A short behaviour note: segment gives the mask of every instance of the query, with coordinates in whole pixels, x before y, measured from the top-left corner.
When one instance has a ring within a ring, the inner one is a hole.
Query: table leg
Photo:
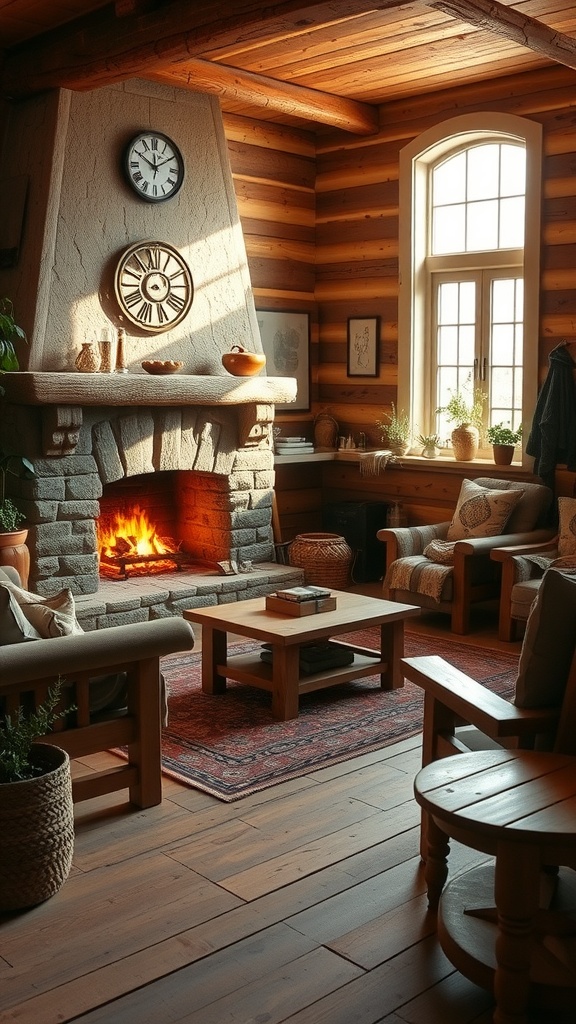
[[[299,674],[300,644],[295,644],[287,647],[273,646],[272,678],[272,716],[283,721],[293,719],[298,716],[299,691]]]
[[[494,992],[496,1007],[493,1018],[494,1024],[526,1024],[529,998],[531,956],[535,933],[534,928],[538,907],[539,885],[539,857],[536,849],[530,845],[500,843],[497,848],[496,856],[494,892],[498,918],[498,930],[495,945],[495,951],[497,964],[494,981]]]
[[[400,660],[404,654],[404,620],[396,620],[382,623],[380,628],[381,636],[380,647],[382,660],[386,660],[387,666],[385,670],[381,675],[381,687],[388,690],[403,687],[403,674],[401,669]]]
[[[426,834],[427,840],[427,852],[425,866],[425,878],[427,886],[428,900],[428,905],[431,910],[436,910],[448,874],[449,838],[432,816],[428,813]]]
[[[205,694],[220,694],[226,691],[226,677],[219,674],[217,670],[218,664],[225,664],[227,656],[227,636],[226,632],[203,624],[202,631],[202,689]]]

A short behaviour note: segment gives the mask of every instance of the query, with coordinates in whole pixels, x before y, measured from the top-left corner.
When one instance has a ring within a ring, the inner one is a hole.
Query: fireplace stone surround
[[[68,586],[75,595],[79,622],[87,629],[180,614],[185,609],[261,596],[282,586],[302,582],[302,571],[276,563],[272,525],[274,471],[272,433],[275,402],[293,401],[296,383],[293,378],[234,378],[219,376],[183,375],[156,377],[133,373],[123,375],[25,372],[4,375],[5,397],[0,428],[0,446],[28,458],[36,473],[28,479],[11,475],[9,492],[26,516],[31,562],[29,589],[47,597]],[[139,475],[173,470],[199,485],[199,498],[190,500],[181,515],[184,546],[200,560],[198,568],[110,582],[99,578],[96,522],[105,485]],[[252,570],[227,575],[204,564],[228,559]]]

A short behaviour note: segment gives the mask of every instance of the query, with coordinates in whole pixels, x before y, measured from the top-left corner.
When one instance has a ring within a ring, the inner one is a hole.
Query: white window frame
[[[420,135],[401,150],[399,165],[399,268],[398,387],[397,408],[408,411],[417,432],[429,430],[429,359],[430,313],[427,263],[429,214],[428,194],[430,165],[468,145],[498,136],[498,141],[524,142],[526,149],[525,237],[523,259],[524,297],[524,352],[522,397],[524,440],[528,434],[538,393],[538,371],[542,126],[536,122],[515,115],[489,112],[481,112],[448,119]],[[533,461],[522,448],[522,467],[530,469]]]

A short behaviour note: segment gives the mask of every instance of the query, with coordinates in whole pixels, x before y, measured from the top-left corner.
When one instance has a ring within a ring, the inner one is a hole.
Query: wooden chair
[[[80,634],[0,644],[0,714],[14,714],[20,706],[31,709],[44,700],[50,688],[61,678],[63,686],[61,703],[64,708],[74,705],[77,710],[55,723],[53,732],[39,739],[57,745],[67,751],[72,760],[113,748],[126,747],[127,760],[116,767],[92,772],[73,778],[72,789],[75,802],[128,788],[130,801],[143,808],[159,804],[162,798],[161,761],[162,695],[163,682],[160,670],[160,657],[174,652],[191,649],[195,642],[191,625],[179,617],[110,627]],[[4,567],[4,577],[18,585],[19,577],[11,567]],[[117,701],[108,699],[111,691],[117,695]]]
[[[491,558],[501,564],[501,582],[498,635],[499,639],[506,642],[512,642],[520,636],[538,592],[546,567],[537,560],[532,561],[530,556],[536,556],[540,559],[551,561],[558,557],[558,537],[554,536],[550,540],[537,544],[509,546],[492,549]]]
[[[476,536],[456,541],[451,555],[452,563],[447,570],[446,564],[436,564],[426,552],[432,542],[447,540],[451,522],[419,527],[379,530],[376,535],[386,546],[385,593],[388,599],[450,614],[452,633],[461,634],[469,633],[471,607],[473,603],[497,597],[500,592],[500,566],[489,557],[494,548],[548,541],[555,531],[545,525],[553,498],[552,490],[540,484],[488,478],[479,478],[473,482],[484,488],[496,491],[521,489],[525,492],[507,521],[505,532],[495,536]],[[414,566],[415,571],[411,579],[411,589],[391,589],[389,582],[396,564],[403,560],[408,567]],[[422,592],[423,568],[429,576],[436,574],[440,580],[439,593],[432,596]]]
[[[402,659],[405,678],[424,689],[424,708],[422,764],[426,765],[440,758],[492,746],[514,749],[545,749],[566,754],[576,754],[576,574],[548,568],[544,576],[528,622],[520,657],[514,700],[510,702],[495,694],[439,657],[435,655]],[[424,812],[422,819],[422,856],[426,856],[427,817]]]

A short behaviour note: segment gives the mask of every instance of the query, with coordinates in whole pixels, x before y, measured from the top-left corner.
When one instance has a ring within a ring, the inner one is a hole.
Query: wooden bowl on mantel
[[[251,376],[256,374],[266,365],[266,356],[262,353],[256,353],[243,350],[233,350],[222,355],[222,363],[225,369],[234,376]]]

